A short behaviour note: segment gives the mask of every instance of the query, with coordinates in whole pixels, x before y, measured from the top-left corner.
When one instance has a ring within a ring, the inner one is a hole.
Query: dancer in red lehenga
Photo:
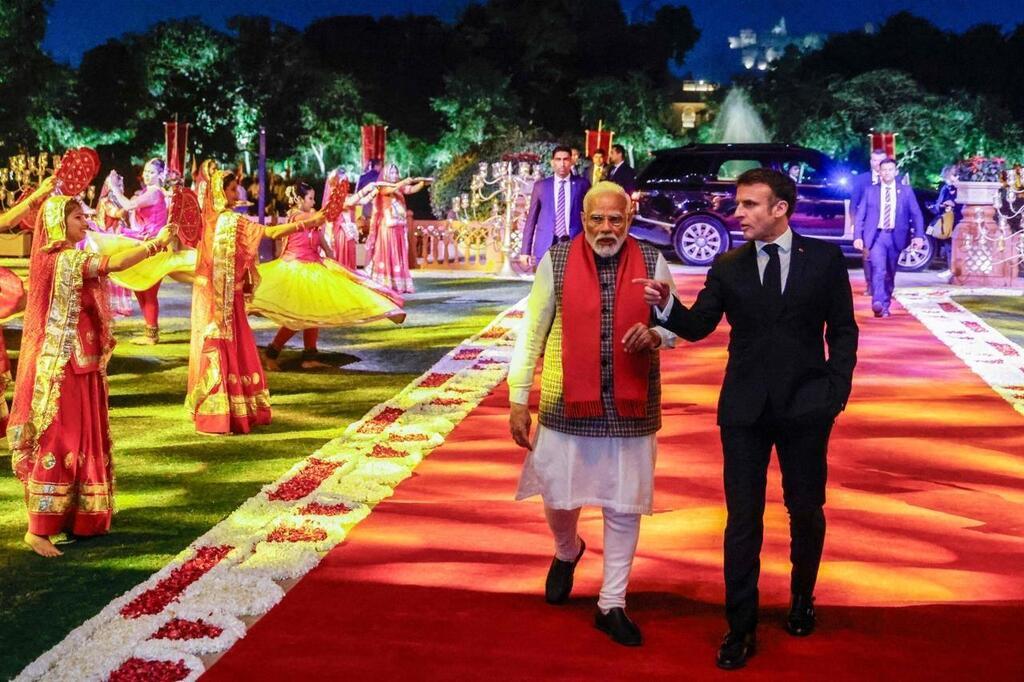
[[[37,553],[48,557],[62,554],[47,537],[67,530],[78,535],[101,535],[109,530],[113,506],[113,464],[108,419],[108,397],[105,367],[114,346],[104,279],[108,273],[123,270],[162,250],[170,241],[171,232],[164,228],[155,238],[121,253],[106,257],[73,248],[84,237],[88,224],[81,205],[75,198],[60,196],[45,200],[37,220],[29,272],[29,290],[16,387],[10,419],[9,438],[14,472],[24,484],[29,526],[23,540]]]
[[[207,188],[201,194],[206,223],[199,250],[193,294],[192,315],[192,334],[186,406],[193,416],[197,431],[211,434],[248,433],[254,426],[269,424],[271,419],[269,395],[259,354],[246,316],[245,299],[251,296],[258,282],[256,270],[258,244],[263,235],[276,238],[319,225],[325,220],[321,211],[307,219],[266,228],[231,210],[237,191],[237,180],[234,173],[214,170],[211,175],[199,183]]]

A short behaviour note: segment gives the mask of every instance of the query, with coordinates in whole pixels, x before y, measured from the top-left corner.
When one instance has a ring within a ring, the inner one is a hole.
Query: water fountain
[[[751,103],[748,93],[742,88],[734,87],[728,93],[714,122],[711,141],[717,143],[761,143],[769,141],[769,136],[761,117]]]

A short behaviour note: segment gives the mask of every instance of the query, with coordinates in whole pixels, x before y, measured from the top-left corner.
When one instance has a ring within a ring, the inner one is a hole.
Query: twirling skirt
[[[401,299],[332,261],[314,262],[285,259],[278,259],[258,266],[260,282],[248,307],[248,313],[262,315],[285,327],[295,330],[354,325],[387,318],[397,323],[404,321],[405,313],[399,308]]]
[[[24,461],[30,468],[16,472],[26,487],[30,533],[45,536],[67,531],[83,536],[104,534],[109,531],[113,510],[114,483],[108,422],[108,395],[105,381],[98,371],[78,374],[69,366],[62,382],[57,412],[52,423],[40,437],[38,454],[34,462]]]
[[[170,252],[161,252],[125,270],[110,274],[109,279],[118,285],[134,291],[145,291],[157,284],[165,277],[183,276],[187,279],[194,275],[197,257],[194,248]],[[87,250],[109,256],[140,245],[141,241],[120,235],[89,231],[86,238],[86,246]]]

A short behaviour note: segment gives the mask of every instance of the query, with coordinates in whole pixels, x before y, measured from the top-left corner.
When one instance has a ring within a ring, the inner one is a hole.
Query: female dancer
[[[123,209],[119,208],[110,195],[109,183],[104,183],[98,200],[95,221],[97,231],[109,234],[120,234],[128,228],[125,222],[127,214]],[[107,279],[107,286],[112,314],[126,317],[131,315],[133,311],[130,290]]]
[[[210,434],[248,433],[253,426],[269,424],[271,419],[269,395],[255,342],[246,317],[245,301],[258,283],[256,266],[258,244],[264,234],[271,238],[283,237],[298,231],[315,227],[324,221],[322,213],[316,213],[304,220],[265,227],[231,210],[238,190],[235,173],[216,170],[208,180],[209,194],[203,201],[205,223],[204,234],[200,243],[192,305],[192,334],[186,406],[193,416],[197,431]]]
[[[356,258],[356,249],[359,237],[359,232],[354,220],[354,208],[349,208],[355,204],[346,201],[346,207],[334,222],[329,235],[330,248],[327,252],[334,260],[347,269],[355,271],[357,267]],[[325,184],[321,207],[326,207],[335,189],[335,184],[332,180],[335,175],[344,175],[344,170],[340,168],[333,170]]]
[[[409,268],[408,237],[406,219],[407,209],[404,195],[419,192],[429,181],[423,178],[407,178],[400,181],[397,166],[390,164],[382,172],[383,182],[373,183],[357,193],[357,197],[367,190],[375,197],[372,217],[375,227],[375,240],[371,259],[368,265],[369,276],[380,284],[401,293],[411,293],[415,291]]]
[[[317,227],[289,234],[280,258],[259,266],[260,283],[248,308],[249,312],[262,315],[282,325],[274,339],[265,349],[266,369],[273,371],[279,370],[277,359],[285,343],[299,330],[303,330],[302,368],[309,369],[326,366],[317,360],[317,341],[319,327],[346,326],[386,318],[398,323],[404,321],[405,313],[400,309],[401,299],[340,266],[332,260],[321,257],[321,249],[329,253],[330,248],[321,229]],[[316,194],[311,186],[300,183],[288,188],[288,197],[292,207],[287,220],[294,222],[311,219]]]
[[[130,200],[123,195],[123,186],[117,173],[111,173],[107,180],[106,187],[108,194],[119,207],[128,213],[129,227],[121,233],[125,236],[138,240],[150,239],[167,223],[167,207],[166,198],[162,188],[165,174],[165,164],[160,158],[153,158],[146,163],[143,170],[144,187]],[[133,344],[152,345],[159,342],[159,308],[158,295],[160,279],[144,290],[136,290],[135,295],[141,309],[145,323],[145,331],[142,336],[132,339]]]
[[[23,540],[39,555],[50,557],[62,554],[47,537],[67,529],[78,535],[96,535],[108,532],[112,514],[113,474],[108,419],[108,393],[105,366],[113,348],[103,279],[108,273],[126,269],[163,249],[172,238],[169,229],[161,230],[153,239],[110,257],[75,249],[74,245],[83,239],[88,224],[80,202],[71,197],[59,196],[46,199],[37,219],[29,271],[29,290],[9,436],[14,472],[24,484],[29,526]]]

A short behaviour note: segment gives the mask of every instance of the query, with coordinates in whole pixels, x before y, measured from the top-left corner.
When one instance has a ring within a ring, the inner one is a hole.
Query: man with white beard
[[[627,236],[632,218],[631,199],[618,184],[600,181],[586,195],[583,202],[583,232],[570,242],[555,243],[539,262],[521,334],[517,339],[509,373],[510,427],[514,442],[530,451],[525,460],[516,497],[520,500],[540,493],[556,550],[546,580],[545,599],[552,604],[563,604],[570,596],[574,570],[586,548],[576,529],[581,507],[587,504],[602,507],[604,523],[604,573],[594,625],[624,646],[640,646],[642,633],[625,613],[625,596],[639,532],[640,514],[651,514],[657,430],[661,427],[659,348],[674,345],[674,335],[654,325],[652,310],[644,301],[644,278],[672,281],[667,264],[658,251]],[[529,399],[537,360],[543,351],[544,357],[537,433],[531,442]]]

